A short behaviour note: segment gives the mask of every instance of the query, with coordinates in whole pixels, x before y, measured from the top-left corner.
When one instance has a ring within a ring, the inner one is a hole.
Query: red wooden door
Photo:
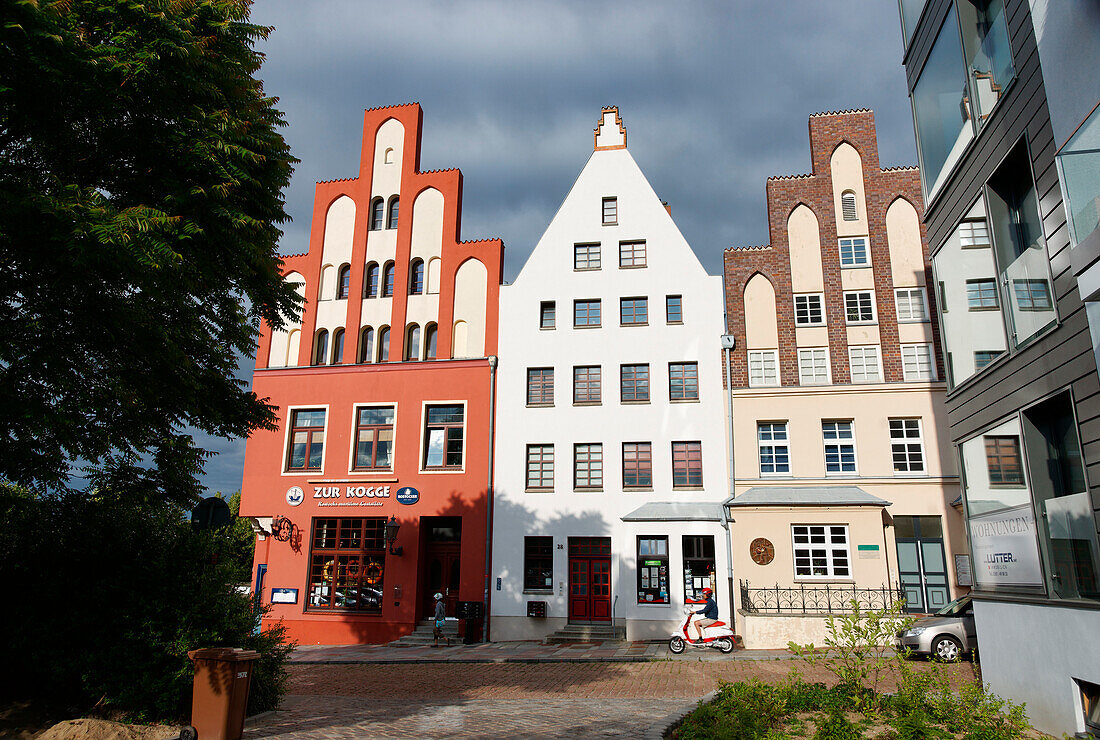
[[[590,566],[591,620],[596,621],[611,621],[611,563],[610,558],[591,559]]]
[[[589,560],[585,558],[570,559],[569,566],[569,621],[590,621],[590,580]]]
[[[460,545],[456,543],[430,543],[426,553],[426,589],[423,595],[424,614],[429,617],[434,615],[434,593],[442,593],[447,616],[454,617],[456,613],[459,591],[460,565]]]
[[[611,618],[611,558],[601,557],[572,557],[569,562],[569,620],[573,622],[609,622]]]

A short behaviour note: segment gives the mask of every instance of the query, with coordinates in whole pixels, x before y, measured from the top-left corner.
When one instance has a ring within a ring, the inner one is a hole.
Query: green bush
[[[863,736],[859,728],[850,721],[839,707],[834,707],[818,725],[812,740],[860,740]]]
[[[187,650],[221,646],[257,649],[262,656],[252,682],[251,712],[274,708],[285,687],[285,661],[290,650],[280,629],[254,634],[259,617],[250,599],[234,589],[239,570],[225,532],[195,532],[184,519],[182,509],[162,502],[121,500],[104,495],[61,494],[37,499],[11,488],[0,490],[0,579],[17,597],[17,607],[0,613],[0,629],[9,639],[8,661],[25,669],[3,672],[0,689],[6,697],[46,703],[64,712],[114,714],[138,720],[179,720],[189,716],[193,669]]]

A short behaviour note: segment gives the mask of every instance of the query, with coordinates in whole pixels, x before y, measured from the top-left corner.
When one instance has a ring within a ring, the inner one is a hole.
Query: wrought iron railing
[[[740,580],[741,608],[750,613],[780,615],[797,615],[844,614],[853,612],[852,601],[857,602],[861,610],[882,610],[904,602],[904,595],[900,587],[883,585],[875,588],[834,584],[799,584],[795,586],[781,586],[754,588],[745,580]]]

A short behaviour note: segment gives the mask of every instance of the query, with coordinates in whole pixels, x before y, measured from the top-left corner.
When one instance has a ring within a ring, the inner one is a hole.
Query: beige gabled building
[[[821,642],[826,614],[845,610],[851,597],[870,607],[892,603],[902,593],[909,612],[935,611],[966,590],[970,583],[959,497],[959,479],[946,434],[944,371],[933,307],[928,253],[921,224],[923,206],[917,168],[880,169],[873,112],[861,110],[813,115],[809,120],[812,173],[767,180],[770,246],[727,249],[724,258],[727,330],[734,343],[725,356],[729,378],[734,490],[726,508],[731,524],[733,569],[737,582],[737,627],[748,647],[784,647],[788,640]]]

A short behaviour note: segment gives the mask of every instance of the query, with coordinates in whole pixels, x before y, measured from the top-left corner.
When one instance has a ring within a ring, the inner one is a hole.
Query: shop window
[[[1068,216],[1074,243],[1082,243],[1100,224],[1100,111],[1097,107],[1061,149],[1057,157],[1065,199],[1064,205]]]
[[[603,483],[602,452],[602,443],[582,443],[574,445],[574,488],[578,490],[602,490]]]
[[[379,283],[379,266],[375,263],[369,263],[366,269],[366,278],[364,284],[363,298],[373,298],[378,295]]]
[[[460,405],[428,405],[426,409],[424,463],[424,469],[460,469],[463,464],[464,438],[464,407]]]
[[[385,529],[385,517],[371,518],[320,518],[314,520],[311,535],[308,610],[348,611],[379,614],[382,610],[386,554]]]
[[[749,386],[779,386],[778,361],[778,350],[756,350],[748,352]]]
[[[371,204],[370,230],[381,230],[383,227],[384,207],[384,203],[383,199],[379,197],[374,199]]]
[[[952,386],[961,383],[981,370],[994,358],[1003,353],[1007,347],[1005,329],[996,277],[998,273],[990,243],[984,201],[978,200],[932,259],[941,292],[939,305],[948,379]],[[973,347],[981,347],[981,353],[975,353]],[[946,306],[959,309],[948,312]]]
[[[1082,453],[1069,391],[1023,410],[1022,429],[1031,483],[1032,496],[1037,510],[1040,541],[1049,589],[1056,598],[1100,600],[1100,553],[1092,500],[1088,491]]]
[[[554,368],[527,368],[527,406],[552,406],[554,402]]]
[[[851,381],[855,383],[882,382],[882,373],[879,348],[876,344],[875,345],[859,346],[849,347],[849,361]]]
[[[791,471],[790,464],[790,455],[787,422],[758,422],[758,445],[759,467],[761,475],[789,475]]]
[[[393,196],[389,203],[388,210],[387,229],[397,229],[399,220],[399,196]]]
[[[928,381],[936,379],[935,367],[933,361],[931,344],[916,344],[914,345],[901,345],[901,350],[903,370],[904,381]]]
[[[826,578],[849,578],[851,574],[850,569],[850,557],[848,541],[848,529],[846,525],[792,525],[793,548],[796,577],[809,579]]]
[[[830,380],[829,375],[828,352],[826,348],[807,348],[798,350],[799,368],[799,380],[801,385],[813,385],[828,384]]]
[[[652,486],[652,446],[650,442],[632,442],[623,444],[623,456],[622,463],[624,488],[648,488]]]
[[[907,473],[925,473],[923,442],[920,419],[900,419],[890,418],[889,423],[889,430],[893,468],[894,472]]]
[[[526,449],[526,489],[531,490],[552,490],[554,486],[554,446],[550,444],[527,444]]]
[[[524,591],[553,591],[553,538],[549,536],[525,536],[524,541]]]
[[[897,311],[897,318],[899,322],[927,322],[929,318],[925,296],[924,289],[920,288],[901,288],[895,290],[895,300]]]
[[[795,317],[796,326],[819,326],[824,324],[824,313],[823,294],[818,294],[794,295]]]
[[[601,366],[575,366],[573,370],[573,384],[574,388],[573,399],[574,404],[601,404]]]
[[[636,365],[622,365],[620,371],[621,380],[620,384],[621,402],[648,402],[650,398],[649,375],[649,364],[638,364]]]
[[[709,588],[716,593],[715,547],[713,536],[685,535],[682,538],[682,550],[684,569],[685,602],[700,603],[706,602],[702,592],[704,588]]]
[[[342,327],[333,331],[333,351],[331,361],[332,365],[342,364],[345,339],[345,331]]]
[[[630,242],[620,242],[619,247],[620,251],[619,268],[638,267],[646,267],[646,241],[632,241]]]
[[[637,540],[638,586],[638,604],[666,604],[670,602],[668,583],[669,562],[668,555],[668,536],[639,536]]]
[[[620,321],[622,326],[635,325],[648,325],[648,303],[647,298],[641,297],[639,298],[626,298],[620,299]]]
[[[1055,322],[1056,318],[1050,287],[1051,280],[1036,190],[1032,177],[1027,146],[1022,140],[1000,166],[987,185],[988,210],[1001,283],[1009,288],[1003,297],[1011,336],[1015,345],[1019,346]]]
[[[853,422],[849,421],[822,421],[822,432],[824,444],[825,468],[827,475],[855,474],[857,469],[854,437]]]
[[[604,197],[602,200],[602,225],[617,225],[617,197]]]
[[[839,245],[840,263],[842,267],[863,267],[870,266],[868,245],[866,237],[855,237],[851,238],[843,238],[839,240]]]
[[[291,425],[286,470],[291,471],[321,471],[323,464],[323,449],[325,433],[325,421],[326,411],[322,409],[296,410],[291,413]]]
[[[575,244],[574,249],[574,270],[580,271],[587,270],[599,270],[601,266],[601,245],[598,243],[588,243],[584,244]]]
[[[939,190],[975,133],[967,71],[964,62],[956,12],[952,7],[938,33],[911,96],[916,128],[920,169],[927,201]]]
[[[703,485],[701,450],[701,442],[697,441],[672,442],[673,488],[697,488]]]
[[[699,401],[698,370],[698,362],[682,362],[680,363],[669,363],[670,400],[675,401]]]
[[[393,460],[395,409],[391,406],[384,407],[362,407],[357,410],[356,444],[354,470],[392,470]]]
[[[409,294],[414,295],[421,295],[424,291],[424,286],[425,268],[423,260],[419,259],[414,259],[410,266]]]
[[[846,320],[847,324],[871,324],[876,322],[876,315],[874,295],[873,291],[853,291],[844,293]]]
[[[592,300],[578,300],[574,301],[574,328],[597,327],[601,326],[601,303],[599,299]]]
[[[327,330],[323,329],[316,334],[313,362],[314,365],[325,365],[328,360],[328,346],[329,334]]]
[[[336,299],[344,299],[348,298],[350,287],[351,270],[350,265],[342,265],[338,273]]]
[[[555,301],[544,301],[540,303],[540,320],[539,325],[540,329],[552,329],[556,328],[556,305]]]
[[[683,323],[682,314],[682,296],[678,295],[668,295],[666,298],[666,322],[670,324],[676,324]]]

